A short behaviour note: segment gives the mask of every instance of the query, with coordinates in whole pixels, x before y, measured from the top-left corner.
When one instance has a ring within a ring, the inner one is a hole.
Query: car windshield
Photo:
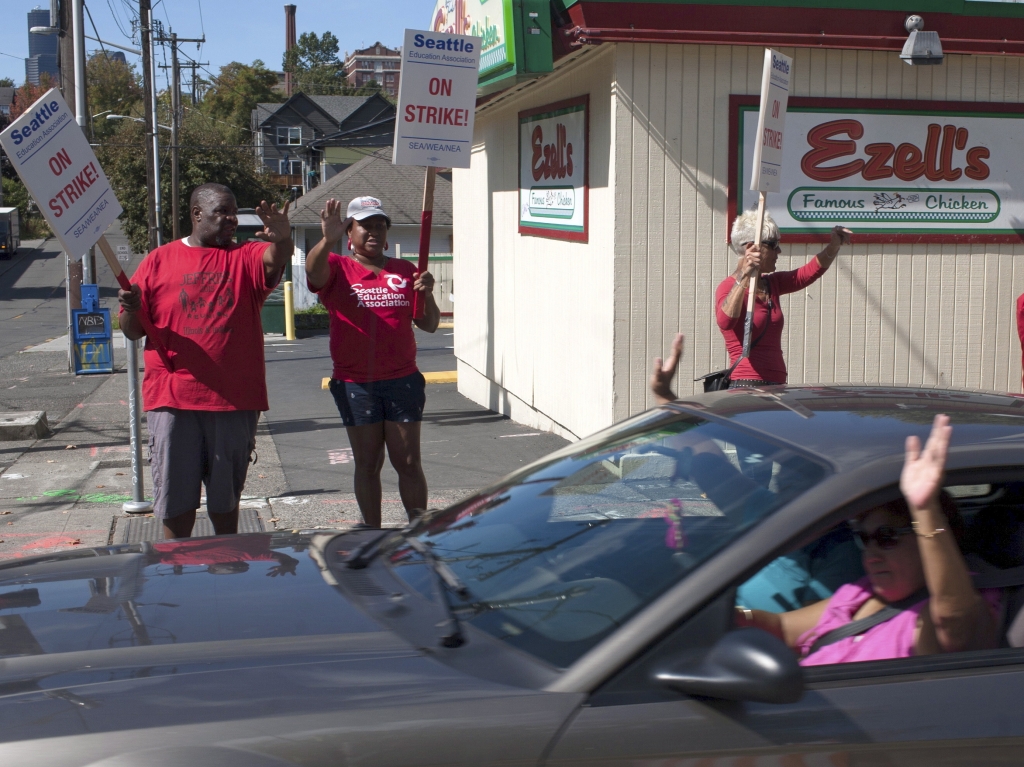
[[[698,416],[654,411],[569,447],[493,487],[433,516],[417,537],[466,584],[465,595],[449,597],[458,619],[559,667],[564,668],[695,568],[772,512],[816,484],[829,472],[826,467],[792,450]],[[430,599],[436,599],[436,584],[420,553],[406,543],[398,541],[385,557],[400,577]]]

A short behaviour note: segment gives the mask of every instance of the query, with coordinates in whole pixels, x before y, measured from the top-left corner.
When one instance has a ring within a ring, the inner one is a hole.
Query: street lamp
[[[110,114],[105,118],[108,120],[120,120],[124,119],[142,123],[146,123],[143,118],[121,115]],[[171,131],[173,128],[158,123],[158,127]]]
[[[89,35],[82,35],[87,39],[92,40],[101,44],[130,53],[141,56],[141,50],[136,49],[117,44]],[[30,34],[50,36],[62,34],[60,28],[52,26],[36,26],[29,29]]]

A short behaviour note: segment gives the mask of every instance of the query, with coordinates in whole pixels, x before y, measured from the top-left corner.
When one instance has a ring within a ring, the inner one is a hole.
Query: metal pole
[[[73,0],[72,7],[72,26],[75,87],[74,97],[76,121],[81,128],[85,130],[87,116],[86,95],[86,66],[83,7],[83,0]],[[87,253],[82,255],[83,267],[83,284],[95,284],[94,257],[92,248]]]
[[[291,341],[295,340],[295,322],[293,292],[293,285],[291,281],[284,281],[283,286],[285,321],[285,336],[286,340]]]
[[[151,31],[150,38],[151,51],[150,55],[151,103],[153,123],[151,127],[152,133],[152,146],[154,162],[154,172],[155,186],[154,190],[156,219],[156,243],[159,247],[162,243],[161,223],[162,219],[162,199],[160,177],[160,161],[158,135],[158,122],[157,106],[156,65],[155,61],[156,55],[155,34],[153,34],[153,12],[150,6],[148,24]]]
[[[171,94],[172,108],[171,131],[171,153],[172,175],[171,189],[172,207],[172,225],[173,239],[177,241],[181,236],[180,226],[179,175],[179,128],[181,108],[180,95],[180,69],[178,57],[178,43],[176,33],[171,33],[172,61],[172,79]]]
[[[146,513],[152,511],[153,503],[145,499],[142,450],[141,410],[140,405],[141,399],[138,370],[139,366],[138,342],[126,339],[129,397],[130,437],[132,473],[132,501],[123,503],[122,510],[127,513]]]

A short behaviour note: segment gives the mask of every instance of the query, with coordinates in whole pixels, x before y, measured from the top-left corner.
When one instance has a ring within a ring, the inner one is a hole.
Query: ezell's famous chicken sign
[[[1001,104],[962,104],[793,98],[789,103],[784,150],[786,173],[780,190],[781,198],[771,209],[783,233],[800,235],[826,232],[838,224],[856,228],[857,236],[874,235],[881,241],[940,236],[998,240],[1018,238],[1024,216],[1024,156],[1019,147],[1024,115]],[[744,97],[733,97],[739,122],[734,126],[735,178],[730,180],[731,195],[742,189],[742,197],[734,201],[741,210],[756,204],[757,193],[747,191],[751,169],[742,167],[744,158],[751,156],[757,128],[757,104]]]
[[[122,209],[82,130],[77,124],[73,113],[56,89],[51,89],[14,121],[0,136],[0,143],[63,247],[72,258],[80,257],[93,245],[120,214]]]

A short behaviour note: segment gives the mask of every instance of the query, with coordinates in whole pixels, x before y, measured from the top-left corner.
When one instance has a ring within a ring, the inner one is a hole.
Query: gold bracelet
[[[920,537],[929,539],[933,538],[937,535],[946,531],[944,528],[936,528],[930,533],[924,533],[919,530],[919,524],[915,519],[912,523],[912,527],[916,535]]]
[[[741,606],[737,606],[735,609],[739,611],[743,616],[745,622],[747,626],[753,626],[753,611],[750,609]]]

